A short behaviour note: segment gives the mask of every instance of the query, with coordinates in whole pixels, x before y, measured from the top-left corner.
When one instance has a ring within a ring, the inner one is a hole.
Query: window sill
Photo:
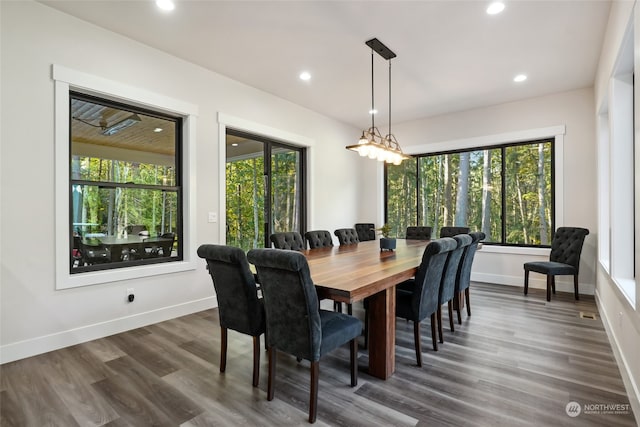
[[[517,247],[511,246],[487,245],[485,244],[481,247],[477,248],[484,253],[499,253],[503,254],[524,255],[544,256],[548,257],[550,252],[550,248]]]
[[[73,274],[66,272],[57,277],[56,289],[60,290],[77,287],[121,281],[166,274],[194,270],[198,267],[194,261],[177,261],[158,264],[154,264],[132,267]]]

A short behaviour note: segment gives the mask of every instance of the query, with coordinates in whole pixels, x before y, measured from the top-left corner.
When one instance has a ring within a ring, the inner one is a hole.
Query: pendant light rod
[[[374,51],[372,47],[371,54],[371,109],[370,114],[371,116],[372,128],[375,128],[375,117],[374,110],[375,112],[374,95]]]
[[[387,133],[392,136],[391,129],[391,60],[388,60],[389,66],[389,109],[388,114],[389,118],[388,125],[389,132]]]

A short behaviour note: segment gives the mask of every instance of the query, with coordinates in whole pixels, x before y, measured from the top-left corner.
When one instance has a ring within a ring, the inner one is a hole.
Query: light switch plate
[[[209,223],[213,223],[217,222],[218,218],[217,217],[217,213],[215,212],[208,212],[208,221]]]

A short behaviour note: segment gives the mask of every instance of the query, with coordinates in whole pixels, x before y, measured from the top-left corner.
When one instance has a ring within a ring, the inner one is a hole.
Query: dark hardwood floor
[[[346,346],[321,360],[317,425],[360,426],[636,426],[630,407],[621,414],[607,414],[603,404],[628,405],[629,402],[601,320],[581,319],[578,312],[597,312],[593,298],[584,295],[577,304],[572,295],[559,293],[547,304],[544,291],[532,289],[526,298],[520,288],[474,283],[471,290],[472,317],[463,316],[463,323],[450,333],[444,309],[445,342],[432,352],[428,319],[423,324],[423,368],[416,367],[412,323],[397,321],[396,372],[387,382],[366,375],[367,352],[359,351],[359,385],[353,389],[349,385],[349,352]],[[308,425],[309,364],[283,354],[278,355],[275,400],[266,401],[267,359],[263,350],[259,388],[252,388],[252,338],[230,331],[227,373],[219,374],[220,333],[217,310],[213,309],[0,366],[0,426],[22,426],[229,426],[242,425],[259,426]],[[576,417],[567,416],[566,407],[571,402],[580,403],[582,412]],[[355,314],[362,317],[361,304],[354,305]]]

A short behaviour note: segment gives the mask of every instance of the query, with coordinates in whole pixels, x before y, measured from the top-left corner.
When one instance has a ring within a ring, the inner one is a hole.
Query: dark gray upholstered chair
[[[270,240],[273,245],[275,249],[283,249],[299,251],[306,249],[306,244],[300,233],[293,231],[295,232],[282,232],[274,233],[270,235]]]
[[[336,229],[334,234],[338,237],[340,246],[359,243],[359,238],[357,233],[355,229],[351,228],[344,228],[342,229]]]
[[[578,280],[580,259],[582,249],[585,238],[589,233],[588,229],[576,227],[559,227],[555,232],[551,246],[550,258],[548,262],[528,262],[524,264],[525,275],[524,294],[527,295],[528,289],[529,272],[531,271],[547,275],[547,284],[546,295],[547,301],[550,301],[552,290],[555,295],[555,275],[573,275],[574,281],[574,289],[575,299],[579,300]]]
[[[248,259],[256,268],[261,279],[267,326],[267,344],[269,356],[269,369],[267,397],[269,401],[274,398],[276,351],[282,351],[311,362],[309,422],[315,423],[317,412],[319,361],[322,356],[350,341],[351,386],[357,385],[357,347],[356,338],[361,334],[362,326],[359,320],[349,315],[319,309],[317,293],[311,277],[307,261],[303,254],[292,251],[273,249],[251,249],[247,255]]]
[[[420,322],[430,315],[431,321],[431,329],[433,350],[437,351],[436,325],[437,323],[436,314],[439,306],[438,301],[439,291],[445,266],[449,252],[457,247],[456,241],[450,237],[432,241],[425,249],[422,260],[415,277],[398,285],[396,289],[396,316],[402,318],[413,321],[414,325],[414,336],[417,365],[422,366],[420,335]]]
[[[355,223],[355,229],[358,236],[359,241],[367,241],[376,239],[375,228],[375,224],[371,223]]]
[[[485,233],[479,232],[473,232],[468,234],[472,239],[471,244],[466,247],[463,253],[458,270],[456,279],[454,301],[454,306],[457,311],[458,323],[462,324],[460,305],[460,293],[464,291],[465,295],[466,308],[468,316],[471,316],[469,291],[470,283],[470,277],[473,261],[480,241],[482,241],[486,237]]]
[[[414,240],[430,240],[431,238],[432,228],[425,226],[421,226],[413,227],[415,226],[410,226],[406,228],[406,234],[404,238]]]
[[[445,226],[440,229],[440,237],[452,237],[459,234],[468,234],[470,230],[468,227],[461,227]]]
[[[198,256],[205,259],[207,263],[207,267],[212,278],[217,297],[221,336],[220,372],[225,372],[226,368],[227,348],[227,330],[231,329],[253,337],[253,386],[257,388],[259,381],[260,353],[260,335],[265,333],[266,326],[263,302],[257,295],[257,286],[243,250],[239,248],[228,246],[206,244],[199,247],[197,251]]]
[[[327,247],[333,247],[333,242],[332,237],[329,231],[325,230],[315,230],[313,231],[307,231],[305,234],[305,238],[309,245],[309,249],[313,249]]]
[[[449,252],[445,266],[439,291],[439,303],[437,313],[439,338],[441,343],[443,342],[442,319],[442,305],[446,303],[448,307],[449,322],[451,331],[454,332],[453,309],[453,303],[455,292],[455,288],[458,269],[465,249],[471,244],[472,240],[471,236],[467,234],[460,234],[453,237],[457,244],[456,248]]]

